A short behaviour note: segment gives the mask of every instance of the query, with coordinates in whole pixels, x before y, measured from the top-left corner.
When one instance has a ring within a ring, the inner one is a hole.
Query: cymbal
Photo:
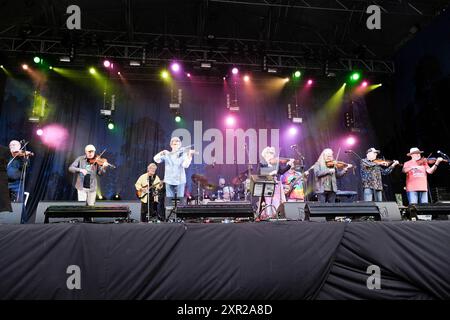
[[[198,174],[194,174],[191,176],[191,180],[196,184],[200,183],[201,184],[207,184],[207,180],[205,176]]]
[[[206,184],[202,184],[202,188],[208,190],[212,191],[213,190],[217,189],[217,185],[216,185],[209,183],[204,183]]]

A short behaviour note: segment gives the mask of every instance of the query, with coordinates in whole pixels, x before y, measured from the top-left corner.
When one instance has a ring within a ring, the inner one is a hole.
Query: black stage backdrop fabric
[[[112,224],[106,225],[86,224],[0,225],[0,299],[141,299],[164,300],[238,300],[355,299],[450,299],[450,221],[426,223],[417,222],[329,223],[286,222],[235,224]],[[380,267],[381,289],[368,289],[367,281],[371,274],[366,271],[371,264]],[[80,271],[80,289],[68,290],[67,281],[73,275],[66,270],[72,265],[78,266]]]

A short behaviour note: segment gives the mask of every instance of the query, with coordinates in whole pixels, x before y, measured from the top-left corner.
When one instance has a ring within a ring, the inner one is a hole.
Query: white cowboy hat
[[[424,152],[422,151],[420,151],[420,149],[416,147],[412,147],[414,148],[411,148],[409,154],[408,152],[407,156],[411,156],[413,154],[419,154]]]
[[[368,149],[366,153],[372,152],[377,153],[379,154],[380,152],[381,151],[376,149],[372,147]]]

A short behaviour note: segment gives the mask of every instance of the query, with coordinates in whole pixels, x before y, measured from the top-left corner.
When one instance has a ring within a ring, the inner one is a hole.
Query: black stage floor
[[[56,223],[52,224],[0,225],[0,299],[112,299],[195,300],[236,299],[240,300],[275,299],[450,299],[450,221],[423,221],[326,223],[291,221],[272,222],[200,224],[196,223],[126,224]]]

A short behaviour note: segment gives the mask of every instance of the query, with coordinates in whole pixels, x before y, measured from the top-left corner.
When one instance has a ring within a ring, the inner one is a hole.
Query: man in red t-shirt
[[[412,159],[404,164],[403,168],[403,172],[406,173],[406,190],[408,198],[409,204],[428,203],[428,191],[427,174],[431,174],[435,172],[439,163],[444,159],[440,157],[437,158],[435,163],[431,168],[426,160],[421,160],[423,151],[421,151],[417,148],[413,147],[407,155],[411,157]]]

